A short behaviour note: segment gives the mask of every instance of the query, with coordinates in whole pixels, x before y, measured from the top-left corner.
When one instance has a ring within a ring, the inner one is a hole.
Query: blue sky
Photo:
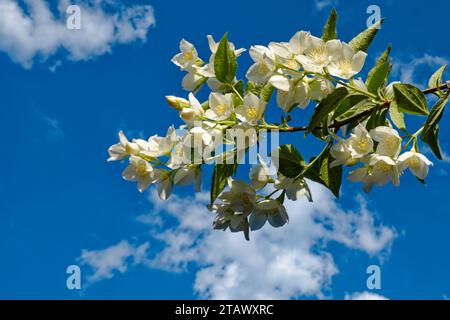
[[[261,289],[267,296],[295,298],[342,298],[366,291],[367,265],[380,264],[382,272],[382,289],[371,292],[392,299],[440,299],[450,296],[449,257],[448,251],[450,218],[447,202],[450,159],[440,162],[429,154],[434,164],[425,188],[409,174],[403,175],[400,187],[375,188],[369,196],[361,196],[360,185],[342,184],[343,197],[338,202],[318,188],[317,209],[309,208],[306,202],[292,208],[291,216],[305,212],[305,220],[292,220],[287,233],[315,244],[308,247],[284,238],[279,231],[266,228],[253,238],[260,243],[244,244],[240,254],[237,237],[210,232],[203,225],[183,226],[183,214],[201,217],[202,194],[194,198],[193,188],[177,188],[172,207],[156,200],[152,193],[139,194],[134,184],[123,181],[120,176],[125,164],[106,162],[107,148],[117,140],[117,133],[121,128],[129,137],[147,137],[154,134],[164,134],[169,124],[182,124],[176,112],[165,105],[164,95],[188,96],[181,88],[182,73],[169,61],[178,51],[178,41],[183,37],[194,43],[203,58],[209,54],[205,35],[211,34],[218,40],[225,31],[238,48],[287,40],[298,30],[309,30],[319,36],[330,9],[329,3],[335,5],[339,14],[338,33],[340,39],[348,41],[366,25],[368,1],[320,1],[325,7],[319,11],[316,1],[297,1],[271,3],[262,1],[229,1],[224,9],[220,2],[196,1],[175,3],[164,1],[121,1],[126,8],[152,5],[156,22],[151,18],[143,28],[146,32],[145,41],[137,30],[124,41],[118,34],[109,35],[109,39],[95,37],[96,32],[78,40],[104,41],[97,48],[75,41],[58,50],[45,51],[31,45],[26,59],[19,51],[27,46],[10,48],[6,43],[14,37],[14,32],[0,30],[0,113],[4,146],[0,163],[0,251],[3,257],[0,266],[0,298],[48,298],[77,299],[116,298],[161,299],[237,297],[237,282],[247,287],[249,293]],[[444,0],[425,7],[422,1],[380,1],[381,14],[387,19],[371,48],[363,75],[388,43],[393,43],[392,57],[398,66],[391,80],[402,79],[424,84],[440,63],[450,60],[449,46],[440,30],[447,30]],[[289,262],[306,261],[308,271],[316,265],[322,275],[292,273],[292,277],[253,278],[249,276],[252,266],[240,255],[248,250],[264,263],[269,257],[263,254],[262,244],[270,245],[272,250],[292,248],[297,256],[290,260],[282,255],[275,255],[280,261],[275,270],[289,269]],[[72,292],[66,288],[66,267],[72,264],[81,264],[84,290]],[[324,219],[338,217],[345,230],[336,230],[319,239],[324,232],[312,218],[315,214]],[[305,155],[311,156],[318,146],[305,141],[300,134],[282,137],[282,142],[295,143]],[[119,265],[107,266],[101,250],[112,247],[119,250]],[[446,113],[442,119],[441,142],[444,151],[449,150],[450,131],[444,125],[449,119]],[[194,248],[178,250],[174,241],[185,237],[195,242]],[[251,59],[245,53],[239,60],[241,77],[250,65]],[[368,240],[345,227],[354,224],[373,237]],[[297,233],[307,232],[301,221],[310,223],[318,233],[305,235]],[[241,278],[230,278],[234,268],[242,268]],[[124,8],[103,8],[106,17]],[[73,48],[79,44],[85,55],[77,57]],[[205,171],[204,190],[208,190],[209,168]],[[301,122],[305,114],[295,110],[294,118]],[[0,0],[0,5],[15,2],[10,0]],[[83,250],[91,260],[81,258]],[[220,251],[215,257],[208,249]],[[200,98],[206,98],[206,91],[201,91]],[[219,241],[213,245],[206,240]],[[292,288],[288,283],[298,281]]]

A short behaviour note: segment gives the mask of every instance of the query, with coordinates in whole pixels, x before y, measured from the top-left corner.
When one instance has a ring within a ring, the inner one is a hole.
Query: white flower
[[[330,148],[330,153],[335,160],[329,165],[333,167],[344,164],[348,166],[352,166],[356,164],[360,159],[364,157],[368,154],[373,151],[373,142],[371,136],[363,125],[359,124],[353,131],[350,136],[346,141],[342,139],[336,135],[333,136],[339,142]]]
[[[339,141],[330,148],[330,153],[334,159],[330,164],[331,168],[345,164],[348,166],[351,166],[355,164],[355,162],[352,158],[352,151],[348,140],[341,139],[341,138],[335,135],[335,139]]]
[[[138,191],[143,192],[152,183],[153,179],[153,167],[146,161],[138,157],[131,155],[129,159],[130,163],[127,168],[123,171],[122,176],[125,180],[132,181],[138,181]]]
[[[219,230],[225,230],[229,227],[231,232],[243,232],[247,240],[249,240],[249,227],[246,214],[239,214],[241,213],[236,214],[232,208],[227,204],[220,203],[222,204],[215,204],[209,209],[217,213],[216,218],[213,224],[214,229]]]
[[[168,160],[167,166],[172,169],[176,169],[185,164],[189,164],[191,161],[190,156],[190,152],[188,157],[185,152],[186,149],[184,143],[184,138],[183,140],[177,143],[172,150],[169,161]]]
[[[232,94],[226,94],[224,95],[216,92],[212,92],[209,97],[209,109],[205,112],[205,116],[210,119],[218,121],[225,120],[229,118],[233,112]]]
[[[159,196],[161,200],[167,200],[170,196],[172,192],[172,182],[170,178],[170,173],[164,170],[156,168],[153,172],[153,182],[157,184],[157,191]]]
[[[228,181],[229,191],[225,191],[221,193],[218,198],[224,203],[228,205],[234,212],[249,213],[253,210],[254,206],[256,203],[256,193],[254,189],[243,181],[235,180],[229,177]]]
[[[131,155],[136,155],[138,154],[140,150],[139,146],[135,143],[133,142],[129,142],[125,135],[124,135],[123,131],[119,131],[119,143],[112,145],[108,150],[108,152],[110,156],[107,161],[114,161],[123,159]]]
[[[311,203],[312,199],[311,193],[308,186],[303,180],[299,179],[295,180],[294,178],[290,178],[286,177],[281,174],[278,174],[278,177],[274,184],[274,188],[285,190],[287,198],[290,200],[296,201],[305,195]]]
[[[349,79],[361,71],[361,70],[364,65],[367,54],[361,50],[356,53],[354,51],[347,43],[340,42],[339,54],[333,58],[327,67],[328,72],[332,75],[338,77],[345,79]],[[332,40],[328,42],[334,41],[338,41],[336,40]],[[336,52],[338,50],[332,50]]]
[[[272,199],[268,199],[257,203],[252,213],[249,218],[249,224],[252,231],[257,230],[263,227],[267,220],[274,227],[280,227],[284,225],[288,222],[289,218],[285,208],[278,200]]]
[[[266,163],[258,153],[258,158],[260,162],[261,163],[253,167],[250,171],[250,172],[249,176],[255,189],[259,190],[266,186],[270,179],[271,179],[270,170],[267,164]]]
[[[351,149],[351,155],[353,159],[359,159],[365,156],[369,153],[373,151],[373,142],[371,137],[369,133],[363,125],[359,124],[353,131],[348,139],[349,145]]]
[[[311,90],[311,97],[313,100],[320,101],[331,93],[335,88],[332,82],[326,79],[318,78],[313,78],[309,81],[309,85]]]
[[[320,38],[315,37],[305,32],[300,32],[298,36],[298,47],[301,54],[298,54],[296,58],[306,71],[315,72],[319,73],[323,71],[323,68],[327,67],[334,57],[339,54],[341,47],[339,40],[332,40],[325,42]]]
[[[256,83],[264,83],[273,75],[273,71],[275,64],[275,56],[273,52],[268,48],[263,46],[258,45],[250,47],[250,55],[254,62],[254,63],[248,70],[246,74],[247,79]]]
[[[366,166],[361,168],[356,169],[349,174],[348,180],[355,182],[363,182],[364,184],[363,190],[367,193],[371,191],[373,185],[381,186],[386,184],[390,181],[392,181],[395,187],[399,185],[399,172],[397,164],[394,160],[387,156],[380,155],[376,154],[371,154],[365,161]]]
[[[177,185],[183,186],[188,185],[194,183],[195,185],[195,189],[198,193],[200,191],[201,183],[201,173],[200,168],[199,166],[187,165],[187,166],[177,169],[177,171],[175,174],[174,179],[174,183]]]
[[[301,108],[305,108],[309,104],[311,96],[310,88],[305,78],[300,80],[293,78],[290,79],[284,76],[278,75],[270,77],[269,83],[273,86],[278,89],[277,96],[277,103],[285,112],[289,112],[292,108],[297,105]]]
[[[372,139],[378,142],[378,145],[376,151],[377,154],[384,155],[392,158],[396,158],[399,154],[401,150],[401,145],[402,139],[396,130],[390,127],[384,126],[380,126],[376,128],[371,130],[370,131],[370,135]]]
[[[197,91],[199,87],[203,84],[206,79],[205,77],[194,72],[188,72],[183,78],[182,82],[182,86],[184,90],[188,91],[193,92]]]
[[[184,39],[183,38],[180,42],[180,50],[181,52],[176,55],[172,58],[172,62],[176,65],[180,67],[182,70],[191,71],[193,70],[195,65],[198,58],[198,54],[196,49],[195,49],[194,45]]]
[[[243,104],[236,108],[236,115],[239,120],[245,123],[252,125],[256,125],[261,118],[265,110],[266,104],[258,98],[259,97],[252,93],[247,93],[243,99]]]
[[[158,157],[170,154],[172,150],[175,145],[179,140],[179,138],[176,133],[174,126],[170,126],[167,132],[165,137],[161,137],[157,135],[155,135],[149,138],[146,150],[142,150],[142,154],[152,157]],[[142,141],[138,142],[144,147]]]
[[[194,121],[201,121],[204,113],[204,111],[200,103],[195,97],[192,93],[189,93],[189,99],[190,107],[184,107],[180,112],[180,118],[184,120],[183,121],[190,126],[194,125]]]
[[[398,157],[399,166],[401,171],[405,170],[408,167],[415,176],[420,179],[424,180],[428,174],[429,166],[434,164],[429,160],[422,154],[414,151],[404,153]]]
[[[285,42],[280,43],[276,42],[271,42],[268,46],[271,51],[276,55],[276,58],[277,62],[290,69],[292,69],[296,70],[299,68],[299,64],[296,59],[296,56],[292,51],[289,43]]]

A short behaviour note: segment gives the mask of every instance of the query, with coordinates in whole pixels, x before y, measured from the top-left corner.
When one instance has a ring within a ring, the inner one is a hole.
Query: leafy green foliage
[[[378,90],[385,86],[387,82],[391,69],[391,63],[388,61],[386,61],[382,63],[378,65],[377,65],[371,70],[370,75],[367,79],[366,84],[368,91],[375,94],[379,91]]]
[[[396,102],[394,101],[392,101],[390,106],[389,109],[389,115],[392,121],[396,127],[403,131],[406,131],[406,126],[404,118],[404,114],[400,111]]]
[[[306,136],[313,130],[320,125],[321,122],[333,111],[337,108],[340,103],[348,94],[348,90],[344,87],[341,87],[336,89],[321,101],[316,108],[312,117],[308,128],[305,134]]]
[[[356,52],[360,50],[366,52],[372,42],[380,27],[384,20],[385,19],[382,19],[376,23],[360,33],[349,42],[349,44],[353,49]]]
[[[444,65],[436,71],[430,78],[428,84],[429,87],[432,88],[437,87],[442,84],[443,74],[445,72],[447,65]]]
[[[357,116],[369,110],[373,109],[376,105],[374,102],[368,99],[364,99],[359,102],[355,105],[350,108],[346,111],[338,116],[335,120],[339,122],[342,122]]]
[[[442,154],[438,138],[439,132],[439,125],[436,125],[433,129],[428,131],[426,135],[422,134],[421,136],[421,140],[429,145],[429,146],[435,155],[439,160],[442,160]]]
[[[330,149],[331,145],[329,145],[325,151],[320,155],[316,162],[314,158],[310,161],[315,161],[313,165],[309,167],[305,174],[305,177],[310,179],[323,185],[329,189],[335,196],[339,198],[340,188],[342,180],[342,166],[337,166],[330,169],[330,163],[334,160],[330,154]]]
[[[338,12],[334,9],[333,8],[326,23],[323,29],[323,32],[322,37],[323,41],[327,41],[332,40],[337,38],[337,34],[336,27],[338,17],[337,13]]]
[[[396,102],[400,111],[410,114],[417,115],[428,115],[428,109],[427,102],[425,96],[421,90],[414,86],[409,84],[395,84],[393,87]]]
[[[226,32],[218,45],[214,60],[214,68],[216,77],[220,82],[231,84],[235,78],[237,67],[237,63],[235,55],[233,50],[231,50],[228,41],[228,35]]]
[[[278,166],[280,173],[287,177],[292,178],[297,177],[303,170],[305,166],[304,160],[300,153],[295,147],[290,144],[286,144],[281,146],[277,148],[278,156],[277,154],[278,160]]]
[[[430,113],[424,125],[424,128],[421,136],[421,140],[427,143],[430,147],[438,159],[442,159],[442,155],[438,140],[439,126],[438,124],[442,116],[449,98],[447,96],[438,100],[432,108]]]
[[[371,114],[368,120],[366,125],[366,129],[369,130],[373,129],[379,126],[386,126],[387,124],[386,118],[388,110],[389,109],[384,109],[376,108]]]

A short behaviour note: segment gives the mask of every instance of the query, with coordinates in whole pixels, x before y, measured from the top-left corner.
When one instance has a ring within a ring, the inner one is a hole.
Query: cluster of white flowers
[[[433,164],[422,154],[417,151],[414,145],[410,151],[400,154],[402,150],[402,139],[396,130],[387,126],[379,126],[369,131],[360,123],[353,131],[348,139],[343,139],[335,135],[335,138],[339,141],[331,149],[331,153],[335,160],[331,165],[332,167],[340,165],[354,166],[358,163],[362,163],[363,167],[353,170],[348,177],[350,181],[359,182],[364,182],[364,191],[368,193],[374,185],[382,186],[392,181],[395,186],[399,186],[399,179],[407,167],[419,180],[424,180],[428,174],[429,166]]]
[[[216,213],[216,218],[214,222],[214,228],[224,230],[228,228],[233,232],[243,232],[248,239],[248,230],[254,231],[263,227],[267,220],[274,227],[280,227],[288,223],[289,217],[283,204],[285,195],[290,200],[296,201],[305,195],[309,201],[313,201],[309,188],[302,178],[295,179],[286,177],[279,173],[271,174],[272,170],[263,159],[259,157],[260,164],[253,167],[250,172],[251,185],[239,180],[235,180],[230,177],[228,180],[228,190],[221,193],[218,198],[220,202],[211,206],[210,209]],[[267,196],[259,195],[258,193],[270,183],[274,187],[265,189],[274,190]],[[270,197],[281,190],[281,195],[274,199]]]
[[[248,81],[236,79],[237,59],[246,49],[236,49],[226,34],[218,44],[209,34],[207,37],[211,53],[209,59],[201,59],[195,45],[183,39],[180,43],[180,50],[171,61],[187,74],[182,79],[182,87],[189,92],[186,97],[166,96],[167,103],[179,112],[179,117],[184,123],[177,129],[172,125],[163,137],[155,135],[146,140],[136,138],[129,141],[121,130],[118,143],[109,148],[109,161],[129,159],[129,165],[123,172],[123,179],[137,182],[139,192],[156,183],[160,199],[168,199],[174,185],[195,184],[197,192],[201,185],[201,168],[203,164],[215,164],[211,194],[210,209],[216,213],[215,228],[244,232],[247,238],[249,230],[259,230],[267,221],[276,228],[289,222],[283,199],[297,200],[304,196],[313,201],[305,178],[320,182],[338,196],[342,173],[341,166],[363,165],[350,173],[349,180],[364,182],[364,191],[369,192],[373,185],[384,185],[391,181],[398,186],[400,176],[408,167],[419,180],[424,180],[432,163],[418,151],[417,138],[424,126],[402,147],[402,138],[385,117],[368,127],[387,124],[367,131],[368,117],[395,106],[401,119],[391,120],[396,127],[406,131],[402,123],[404,113],[427,115],[429,113],[425,98],[420,90],[409,85],[393,83],[386,87],[392,65],[388,59],[389,49],[380,58],[366,81],[355,77],[363,68],[367,56],[366,51],[376,32],[376,28],[369,28],[348,43],[335,39],[336,31],[318,38],[305,31],[297,31],[288,42],[271,42],[267,46],[257,45],[251,47],[249,53],[253,62],[245,74]],[[291,145],[283,149],[277,145],[268,152],[281,150],[285,153],[279,158],[272,156],[272,167],[268,166],[259,153],[258,164],[250,170],[251,184],[230,177],[236,172],[237,165],[253,145],[259,148],[266,130],[275,131],[305,131],[329,142],[320,154],[307,164],[299,152]],[[312,103],[317,104],[308,126],[290,127],[291,116],[285,116],[296,107],[303,109]],[[282,124],[266,122],[265,115],[271,95],[276,90],[276,105],[283,110]],[[351,96],[362,99],[362,110],[358,102],[344,107],[344,114],[350,111],[346,118],[336,112],[342,101]],[[340,138],[337,134],[346,123],[355,129],[348,139]],[[195,96],[206,83],[211,91],[202,103]],[[333,12],[325,28],[333,29]],[[411,151],[399,154],[413,141]],[[333,143],[331,128],[338,143]],[[355,111],[358,117],[351,117]],[[284,165],[278,162],[282,158]]]
[[[277,105],[288,113],[294,106],[305,108],[311,100],[320,101],[334,89],[334,84],[326,78],[329,75],[348,80],[360,72],[365,62],[367,54],[362,51],[355,52],[348,44],[338,40],[324,41],[320,38],[313,36],[308,32],[299,31],[287,42],[272,42],[267,46],[258,45],[250,47],[250,55],[254,63],[248,70],[246,74],[247,79],[257,84],[269,83],[278,90],[277,97]],[[214,60],[217,44],[209,34],[208,39],[212,54],[207,65],[200,59],[194,45],[183,39],[180,44],[180,52],[171,60],[182,70],[187,72],[182,82],[183,88],[188,91],[197,91],[206,81],[212,91],[222,91],[228,88],[216,79],[214,71]],[[251,110],[249,114],[256,118],[260,113]],[[235,55],[239,56],[245,49],[235,50]],[[230,49],[234,50],[234,45],[230,42]],[[221,116],[229,115],[224,112]]]

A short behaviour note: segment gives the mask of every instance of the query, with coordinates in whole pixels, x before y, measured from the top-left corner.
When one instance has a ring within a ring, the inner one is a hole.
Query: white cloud
[[[323,9],[331,6],[335,6],[338,4],[338,0],[314,0],[314,3],[317,10],[319,11],[323,10]]]
[[[358,292],[351,294],[346,294],[345,296],[345,300],[389,300],[389,299],[383,296],[372,292],[365,291],[363,292]]]
[[[133,246],[127,240],[122,240],[117,244],[101,250],[83,250],[79,260],[82,265],[87,265],[93,270],[92,274],[87,277],[88,282],[91,283],[104,279],[110,279],[114,277],[115,272],[125,273],[128,269],[130,262],[134,264],[139,264],[145,261],[147,254],[147,250],[149,246],[148,242],[142,244],[138,246]]]
[[[27,68],[31,68],[35,60],[44,61],[58,52],[65,52],[69,60],[87,60],[111,52],[113,46],[117,44],[125,44],[137,41],[145,41],[147,32],[150,26],[154,25],[155,21],[152,7],[148,5],[138,5],[126,6],[115,0],[80,0],[76,1],[58,0],[57,15],[51,11],[47,2],[42,0],[25,0],[25,6],[21,1],[11,0],[0,0],[0,51],[4,52],[14,61]],[[66,8],[72,4],[78,4],[81,9],[81,30],[70,30],[66,28]]]
[[[400,59],[395,61],[393,72],[399,76],[401,82],[413,84],[420,86],[425,85],[426,79],[418,79],[416,74],[418,69],[422,67],[427,67],[434,72],[438,68],[445,64],[449,63],[448,59],[444,57],[430,55],[425,53],[423,56],[413,58],[409,61],[405,61]]]
[[[302,296],[315,296],[323,299],[329,294],[332,277],[339,272],[332,256],[327,250],[327,243],[333,240],[349,248],[361,250],[371,255],[380,254],[388,250],[396,234],[393,229],[374,223],[374,214],[367,209],[367,205],[362,197],[356,197],[360,207],[354,211],[345,211],[338,205],[328,191],[313,183],[314,205],[302,200],[287,203],[287,208],[290,215],[290,224],[278,230],[267,226],[258,232],[251,233],[251,242],[245,241],[242,234],[236,234],[212,230],[213,214],[205,208],[209,194],[201,193],[194,197],[182,198],[174,196],[167,202],[160,201],[155,193],[151,193],[151,202],[155,205],[152,215],[164,213],[168,214],[180,222],[176,227],[162,229],[157,226],[152,229],[153,237],[161,242],[165,247],[146,263],[151,267],[176,272],[187,270],[187,266],[193,262],[197,267],[194,289],[201,298],[224,299],[284,299]]]

